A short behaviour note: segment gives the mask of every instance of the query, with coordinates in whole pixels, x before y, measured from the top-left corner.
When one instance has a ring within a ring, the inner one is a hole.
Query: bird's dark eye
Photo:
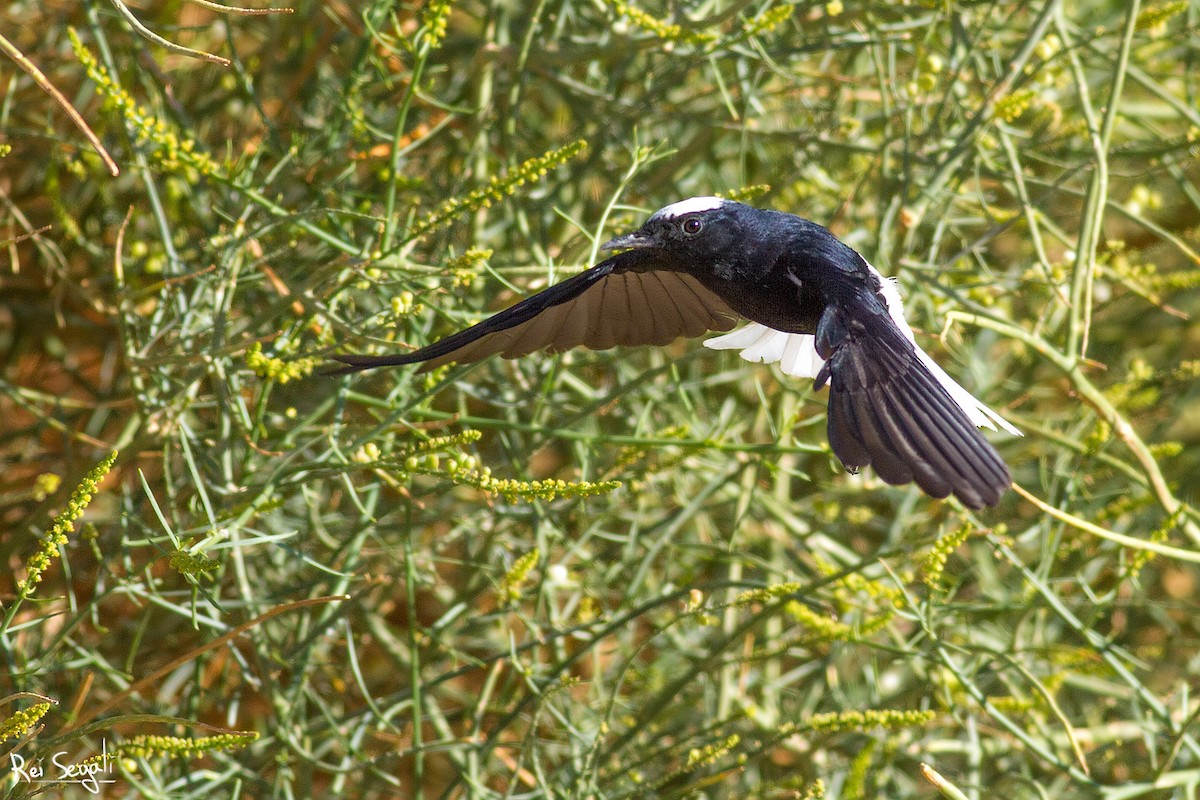
[[[685,234],[694,236],[700,232],[703,228],[703,224],[701,220],[695,217],[691,217],[684,220],[681,226],[682,229]]]

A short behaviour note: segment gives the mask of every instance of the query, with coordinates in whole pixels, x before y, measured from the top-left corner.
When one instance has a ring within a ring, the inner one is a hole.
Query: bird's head
[[[744,217],[755,210],[736,202],[714,197],[703,196],[690,198],[667,206],[654,213],[640,229],[632,233],[612,239],[601,246],[601,250],[636,249],[656,249],[675,257],[693,261],[721,260],[745,242]]]

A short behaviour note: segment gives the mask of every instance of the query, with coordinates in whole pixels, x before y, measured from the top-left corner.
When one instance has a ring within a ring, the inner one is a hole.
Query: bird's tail
[[[1012,483],[1007,466],[921,355],[896,327],[875,319],[866,325],[845,319],[834,322],[835,334],[817,337],[817,349],[827,361],[817,378],[818,387],[829,381],[828,434],[832,450],[847,468],[855,469],[870,465],[885,482],[896,485],[915,481],[926,493],[939,498],[953,494],[971,509],[994,505]]]

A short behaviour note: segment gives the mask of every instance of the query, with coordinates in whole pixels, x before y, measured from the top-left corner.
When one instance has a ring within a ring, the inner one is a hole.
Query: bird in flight
[[[744,317],[749,325],[704,342],[708,348],[737,350],[748,361],[778,364],[786,375],[813,378],[817,389],[829,385],[827,425],[830,448],[851,473],[870,464],[882,480],[895,486],[913,482],[935,499],[953,495],[973,510],[996,504],[1012,482],[1008,467],[976,426],[1021,433],[957,383],[918,346],[904,316],[897,286],[822,226],[796,216],[713,197],[695,197],[661,208],[638,231],[609,240],[600,249],[619,253],[468,328],[412,352],[381,356],[335,354],[344,365],[334,375],[378,367],[421,363],[423,371],[451,362],[474,363],[497,353],[509,359],[544,350],[559,352],[580,346],[600,350],[617,346],[664,345],[678,338],[731,330]]]

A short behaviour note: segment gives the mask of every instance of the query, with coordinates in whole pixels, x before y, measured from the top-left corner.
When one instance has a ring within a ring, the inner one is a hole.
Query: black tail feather
[[[846,332],[829,343],[827,354],[830,391],[828,431],[831,448],[846,467],[854,469],[870,464],[883,481],[895,485],[914,482],[929,495],[940,498],[953,494],[968,507],[976,509],[996,504],[1012,482],[1005,463],[918,356],[914,347],[890,321],[847,316],[826,329]],[[845,313],[833,306],[827,313]]]

